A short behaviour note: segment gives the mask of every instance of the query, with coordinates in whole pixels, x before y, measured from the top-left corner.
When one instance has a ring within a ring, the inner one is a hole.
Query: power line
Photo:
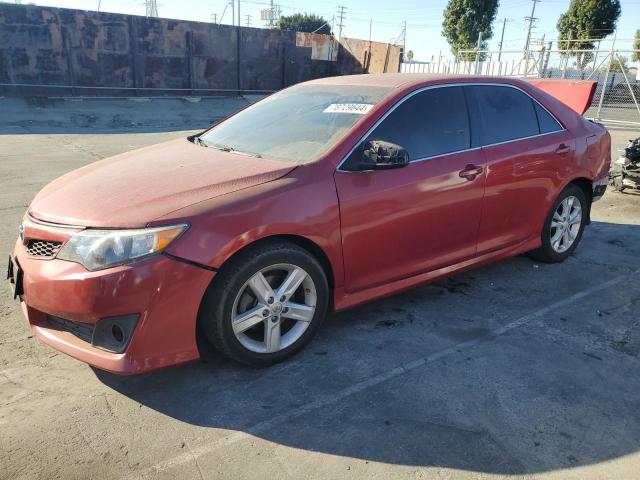
[[[224,16],[230,4],[230,2],[229,2],[225,4],[225,8],[224,8],[220,18],[220,24],[221,24],[224,18]],[[217,14],[216,17],[217,19]]]

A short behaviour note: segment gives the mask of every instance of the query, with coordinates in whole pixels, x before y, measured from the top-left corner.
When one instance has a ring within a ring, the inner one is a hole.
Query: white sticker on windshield
[[[322,112],[327,113],[347,113],[358,114],[363,115],[369,112],[374,105],[373,104],[355,103],[341,103],[337,104],[331,104]]]

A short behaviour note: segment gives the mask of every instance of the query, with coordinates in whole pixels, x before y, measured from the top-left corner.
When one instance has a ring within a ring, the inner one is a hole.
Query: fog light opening
[[[119,325],[115,324],[117,325],[113,325],[111,331],[114,338],[118,343],[123,343],[124,339],[124,333]]]
[[[139,316],[134,314],[122,316],[103,318],[97,322],[93,333],[92,342],[95,347],[115,353],[123,353],[127,348],[133,336],[138,320]]]

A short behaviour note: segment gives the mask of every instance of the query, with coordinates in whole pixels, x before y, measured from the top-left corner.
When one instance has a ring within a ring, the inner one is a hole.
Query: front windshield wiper
[[[234,148],[226,145],[220,144],[212,144],[212,148],[213,147],[219,150],[227,152],[231,152],[235,150]]]
[[[231,153],[242,155],[250,156],[258,158],[263,158],[260,154],[254,152],[250,152],[237,150],[233,147],[227,145],[221,144],[210,144],[206,142],[199,136],[194,136],[193,139],[194,143],[204,147],[212,147],[218,150]]]
[[[238,150],[233,147],[227,145],[219,144],[211,144],[212,147],[222,151],[236,154],[250,156],[258,158],[262,158],[263,157],[259,154],[254,152],[242,151]]]

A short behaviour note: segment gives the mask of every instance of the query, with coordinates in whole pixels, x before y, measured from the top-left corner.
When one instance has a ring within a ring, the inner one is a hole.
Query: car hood
[[[196,145],[186,139],[179,139],[118,155],[86,166],[71,172],[55,180],[42,189],[31,203],[29,214],[36,219],[61,224],[97,227],[141,227],[159,217],[201,201],[278,179],[295,168],[293,164],[221,151]]]

